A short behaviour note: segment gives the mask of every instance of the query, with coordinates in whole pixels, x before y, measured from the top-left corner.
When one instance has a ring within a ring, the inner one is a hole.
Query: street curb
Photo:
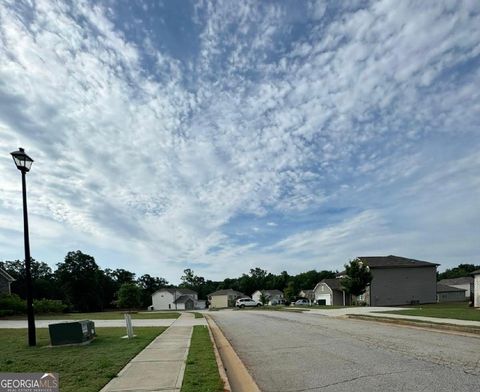
[[[213,336],[215,345],[221,359],[222,365],[230,387],[230,391],[235,392],[261,392],[254,380],[239,357],[222,332],[210,315],[204,315],[206,318]]]
[[[420,320],[416,320],[396,318],[383,317],[379,316],[363,315],[359,315],[347,314],[346,317],[350,319],[356,319],[360,320],[378,322],[391,324],[403,326],[409,326],[423,329],[434,330],[444,332],[458,333],[458,332],[467,334],[471,336],[480,337],[480,329],[475,327],[461,326],[452,324],[438,323]]]
[[[224,388],[223,392],[232,392],[231,387],[227,376],[225,371],[225,367],[222,360],[215,341],[210,324],[210,323],[214,323],[213,320],[212,320],[204,316],[207,321],[207,326],[209,331],[209,335],[211,340],[214,351],[216,361],[220,377],[222,380],[224,384]]]

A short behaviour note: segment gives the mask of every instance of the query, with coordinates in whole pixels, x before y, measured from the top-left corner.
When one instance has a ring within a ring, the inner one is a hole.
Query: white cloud
[[[146,27],[136,40],[119,28],[117,10],[84,1],[71,4],[39,1],[34,10],[11,1],[0,4],[0,137],[2,180],[0,191],[0,242],[5,254],[19,253],[7,246],[8,224],[19,211],[18,180],[7,153],[22,144],[37,162],[28,177],[32,219],[34,233],[45,257],[58,258],[76,244],[116,256],[124,267],[162,274],[174,281],[186,262],[209,263],[205,271],[216,278],[245,271],[245,264],[263,263],[274,270],[329,266],[361,252],[397,250],[412,257],[447,254],[447,261],[476,254],[468,233],[474,223],[460,223],[469,216],[477,217],[478,203],[469,194],[477,189],[476,173],[480,165],[473,152],[478,145],[479,91],[480,73],[478,69],[480,12],[478,2],[466,1],[452,6],[443,1],[421,3],[382,1],[366,6],[344,4],[330,9],[321,1],[289,9],[287,3],[196,3],[193,20],[183,21],[201,31],[197,51],[178,59],[152,39]],[[281,225],[290,234],[269,247],[260,243],[240,243],[224,229],[237,217],[267,217],[278,213],[294,223],[297,216],[310,216],[311,229]],[[326,223],[316,214],[320,208],[352,207],[353,212]],[[449,211],[450,220],[440,219],[432,209],[419,212],[415,194],[427,203]],[[462,247],[444,239],[456,231],[464,237],[453,236]],[[466,196],[462,199],[445,194],[445,184],[450,184],[450,192]],[[444,227],[436,236],[430,232],[441,222]],[[430,240],[428,253],[419,245]],[[398,194],[405,195],[406,201],[396,200]]]

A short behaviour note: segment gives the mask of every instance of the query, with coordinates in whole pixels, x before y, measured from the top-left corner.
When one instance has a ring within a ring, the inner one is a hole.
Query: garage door
[[[321,301],[321,304],[324,300],[325,305],[331,305],[331,294],[320,294],[315,297],[316,302]]]

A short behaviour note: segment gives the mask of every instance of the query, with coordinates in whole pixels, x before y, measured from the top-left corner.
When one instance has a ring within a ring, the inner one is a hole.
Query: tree
[[[266,305],[269,301],[269,297],[266,295],[264,291],[262,291],[260,297],[260,303],[261,301],[262,305]]]
[[[112,277],[119,286],[120,286],[125,283],[134,283],[135,281],[135,276],[136,274],[124,269],[116,269],[114,270],[109,272]]]
[[[47,263],[38,261],[32,258],[31,259],[31,269],[33,288],[33,294],[34,298],[40,299],[38,298],[58,299],[62,298],[62,294],[59,289],[55,281],[55,277]],[[0,262],[0,267],[6,270],[15,280],[11,286],[12,292],[18,295],[22,298],[26,298],[26,289],[25,266],[24,261],[17,260],[11,261]]]
[[[295,289],[294,282],[293,281],[289,281],[286,288],[284,290],[284,296],[286,301],[291,302],[293,301],[296,295],[296,291]]]
[[[346,293],[356,296],[358,296],[362,294],[366,291],[366,287],[371,283],[372,279],[372,275],[368,266],[358,259],[354,259],[345,265],[346,277],[342,278],[341,283]]]
[[[450,269],[446,269],[446,271],[438,274],[438,280],[456,278],[470,276],[471,272],[476,271],[474,270],[480,269],[480,265],[468,264],[459,264],[458,266]]]
[[[58,263],[56,272],[55,273],[58,283],[65,293],[66,299],[75,309],[82,311],[93,311],[102,310],[104,301],[102,284],[104,275],[96,263],[94,257],[79,251],[73,252],[68,252],[63,263]]]
[[[118,302],[117,303],[120,308],[127,308],[132,309],[140,307],[141,301],[141,291],[140,287],[133,283],[125,283],[121,285],[119,290],[117,294],[118,298]]]

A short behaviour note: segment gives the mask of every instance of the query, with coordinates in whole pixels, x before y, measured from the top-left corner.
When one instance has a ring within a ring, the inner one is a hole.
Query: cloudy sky
[[[463,262],[480,263],[480,3],[476,1],[301,1],[139,1],[73,2],[0,0],[0,260],[23,258],[20,176],[8,154],[22,145],[36,162],[28,176],[32,256],[53,266],[69,251],[79,249],[96,257],[101,267],[122,268],[164,277],[175,283],[186,266],[210,280],[236,276],[256,265],[274,272],[298,273],[310,269],[337,269],[354,256],[393,254],[442,263],[442,269]]]

